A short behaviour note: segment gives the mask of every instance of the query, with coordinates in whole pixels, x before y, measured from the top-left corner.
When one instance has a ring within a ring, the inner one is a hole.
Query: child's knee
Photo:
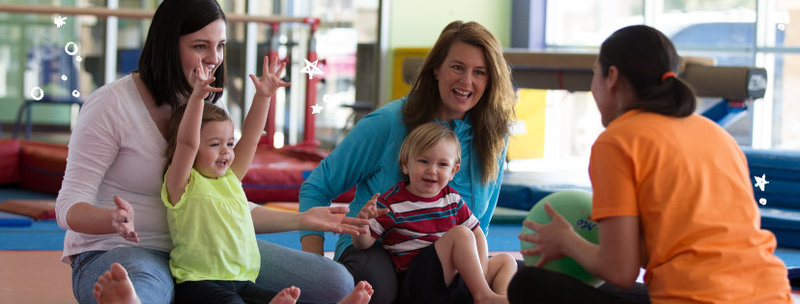
[[[500,253],[489,259],[497,262],[498,266],[507,267],[512,267],[516,268],[517,263],[513,256],[510,255],[506,253]]]
[[[452,228],[447,232],[444,234],[454,236],[460,238],[474,238],[474,235],[472,231],[468,227],[460,225],[459,225]]]

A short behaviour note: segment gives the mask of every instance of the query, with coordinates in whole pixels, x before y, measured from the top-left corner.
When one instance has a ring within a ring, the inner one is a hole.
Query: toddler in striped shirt
[[[506,292],[509,281],[516,271],[517,263],[510,255],[502,254],[488,258],[486,239],[477,219],[469,209],[459,194],[448,185],[460,167],[460,147],[458,139],[450,128],[437,122],[431,122],[419,126],[406,137],[400,149],[398,160],[406,178],[381,195],[375,194],[358,213],[357,217],[370,220],[370,233],[352,237],[354,247],[364,250],[378,241],[389,254],[394,265],[400,284],[398,301],[402,303],[459,303],[473,301],[477,303],[507,303]]]

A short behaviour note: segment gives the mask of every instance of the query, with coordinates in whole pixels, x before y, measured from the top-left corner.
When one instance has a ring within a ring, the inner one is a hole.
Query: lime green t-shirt
[[[168,210],[167,214],[169,229],[174,247],[170,254],[170,270],[177,283],[188,281],[215,280],[238,281],[255,281],[260,267],[260,257],[249,206],[240,181],[229,168],[225,176],[215,179],[205,177],[193,168],[183,196],[174,207],[169,201],[166,184],[162,185],[161,197]]]

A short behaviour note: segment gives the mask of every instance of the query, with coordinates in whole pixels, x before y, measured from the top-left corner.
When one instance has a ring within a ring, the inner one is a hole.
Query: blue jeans
[[[344,266],[326,257],[281,246],[264,241],[258,239],[258,244],[262,261],[260,271],[255,283],[266,287],[271,290],[279,291],[286,287],[295,286],[301,289],[300,300],[314,302],[338,302],[354,289],[354,279]]]
[[[318,302],[338,302],[354,288],[353,276],[340,264],[325,257],[258,240],[261,259],[261,267],[256,283],[271,290],[279,291],[286,287],[295,286],[301,289],[300,300]],[[73,274],[73,292],[79,303],[96,303],[93,294],[93,287],[99,276],[109,269],[111,264],[115,262],[120,263],[128,272],[137,294],[143,303],[171,303],[174,298],[174,283],[168,266],[169,253],[132,246],[118,248],[108,251],[91,251],[76,255],[72,262]]]
[[[173,288],[174,283],[168,266],[169,254],[166,252],[131,246],[115,248],[109,251],[92,251],[84,252],[73,257],[72,264],[72,270],[73,294],[79,303],[96,303],[93,293],[93,287],[99,276],[109,269],[111,264],[115,262],[119,263],[125,268],[142,303],[162,303],[167,304],[172,302],[174,297]]]

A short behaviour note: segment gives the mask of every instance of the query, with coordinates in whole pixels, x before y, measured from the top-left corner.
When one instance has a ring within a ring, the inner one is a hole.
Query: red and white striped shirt
[[[396,270],[404,272],[421,250],[431,245],[449,230],[458,225],[463,225],[473,230],[478,227],[479,222],[456,191],[448,185],[443,188],[435,197],[426,198],[417,196],[408,191],[403,181],[395,185],[378,198],[377,208],[390,208],[389,213],[370,220],[370,228],[372,236],[381,243],[384,249],[389,253]]]

